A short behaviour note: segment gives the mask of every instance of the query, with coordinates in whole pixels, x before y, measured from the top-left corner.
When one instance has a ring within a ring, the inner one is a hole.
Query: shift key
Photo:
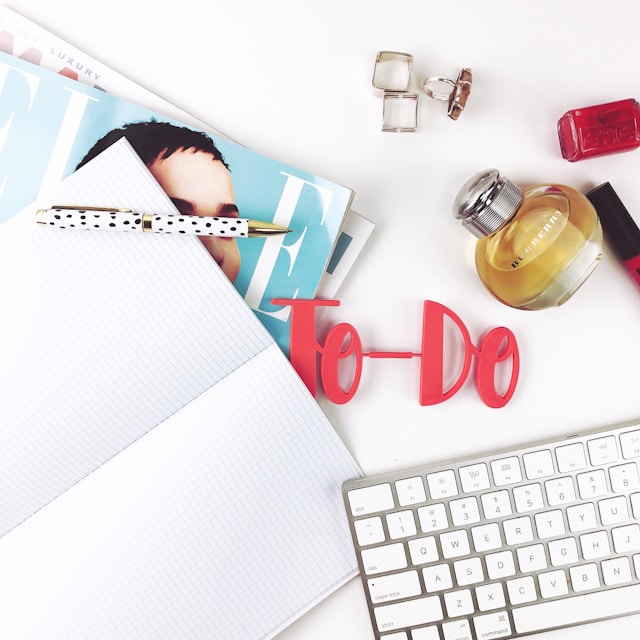
[[[443,612],[439,596],[428,596],[423,598],[419,598],[402,602],[374,607],[374,613],[378,629],[380,632],[404,628],[439,621],[443,619]]]

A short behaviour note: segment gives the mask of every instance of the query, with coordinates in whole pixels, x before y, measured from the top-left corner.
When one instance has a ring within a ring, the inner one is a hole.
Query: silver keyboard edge
[[[408,477],[416,472],[440,470],[452,467],[459,467],[471,462],[481,462],[499,455],[508,453],[521,455],[532,449],[536,449],[546,445],[566,443],[583,438],[589,438],[595,435],[637,427],[640,428],[640,418],[632,421],[590,429],[590,430],[569,435],[542,439],[538,441],[532,441],[522,445],[513,445],[483,453],[469,455],[448,460],[437,460],[423,464],[413,465],[392,470],[386,471],[348,480],[343,483],[343,494],[345,503],[348,507],[347,491],[367,486],[371,484],[377,484],[387,479],[398,479],[398,473]]]

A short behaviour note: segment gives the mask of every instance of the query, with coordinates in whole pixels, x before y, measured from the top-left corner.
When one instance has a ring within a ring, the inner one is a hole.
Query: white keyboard
[[[486,456],[348,481],[342,489],[375,636],[382,640],[488,640],[519,637],[537,632],[640,612],[640,421],[636,423]]]

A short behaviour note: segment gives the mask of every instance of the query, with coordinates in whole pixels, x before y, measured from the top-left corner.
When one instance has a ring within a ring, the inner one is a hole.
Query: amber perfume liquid
[[[584,195],[569,187],[561,185],[538,185],[524,190],[522,203],[513,216],[494,232],[478,240],[475,258],[478,274],[485,285],[499,300],[512,307],[535,310],[560,305],[570,298],[595,268],[602,256],[602,230],[594,208]]]

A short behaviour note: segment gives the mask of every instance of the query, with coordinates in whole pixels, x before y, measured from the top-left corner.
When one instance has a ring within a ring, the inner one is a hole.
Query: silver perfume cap
[[[463,226],[477,237],[482,238],[494,232],[518,210],[523,198],[523,191],[509,180],[501,177],[499,171],[495,169],[488,169],[473,176],[460,190],[454,202],[454,214],[456,218],[462,221]]]

